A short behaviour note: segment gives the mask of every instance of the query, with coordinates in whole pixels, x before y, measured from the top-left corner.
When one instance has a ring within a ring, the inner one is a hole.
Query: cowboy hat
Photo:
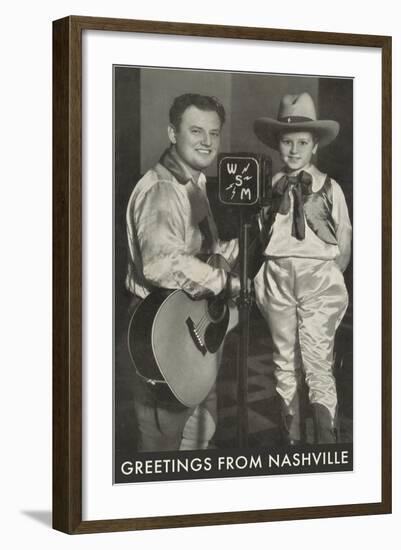
[[[254,122],[254,131],[257,137],[265,144],[274,149],[278,149],[278,134],[284,132],[309,131],[317,135],[319,142],[319,146],[325,146],[335,139],[338,134],[340,127],[338,122],[330,120],[317,120],[315,105],[312,98],[308,93],[305,92],[298,95],[287,94],[282,97],[279,108],[277,119],[265,117],[259,118]]]

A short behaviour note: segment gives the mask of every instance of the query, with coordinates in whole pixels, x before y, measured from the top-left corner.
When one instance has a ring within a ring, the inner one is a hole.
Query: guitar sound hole
[[[208,304],[208,310],[210,317],[213,322],[217,322],[221,320],[223,318],[225,311],[226,306],[225,301],[214,298],[214,299],[209,301]]]
[[[207,326],[204,337],[204,340],[206,347],[210,353],[216,353],[222,344],[225,337],[228,325],[229,319],[229,312],[228,308],[223,308],[223,312],[222,317],[218,322],[211,323]]]

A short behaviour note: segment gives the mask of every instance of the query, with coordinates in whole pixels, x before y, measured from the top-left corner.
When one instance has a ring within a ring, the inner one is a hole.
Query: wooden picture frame
[[[296,30],[239,27],[71,16],[53,22],[53,528],[71,534],[260,522],[391,513],[391,37],[381,36],[316,32]],[[382,386],[381,449],[381,500],[368,503],[240,511],[167,516],[93,520],[82,520],[82,329],[82,121],[82,33],[87,30],[192,37],[267,41],[272,42],[372,48],[381,51],[382,120],[382,266],[382,354],[381,377]]]

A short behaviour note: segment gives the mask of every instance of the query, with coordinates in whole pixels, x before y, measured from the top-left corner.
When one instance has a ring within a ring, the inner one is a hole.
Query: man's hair
[[[177,129],[179,129],[183,114],[186,109],[191,106],[194,106],[203,111],[213,111],[217,113],[223,126],[226,116],[224,107],[223,106],[216,97],[190,93],[186,93],[175,98],[169,112],[169,119],[171,124]]]

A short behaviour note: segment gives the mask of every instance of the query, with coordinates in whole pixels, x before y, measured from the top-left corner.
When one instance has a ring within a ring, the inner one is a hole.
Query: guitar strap
[[[203,237],[202,248],[202,253],[212,253],[213,251],[213,239],[209,224],[208,217],[205,217],[198,225]]]
[[[191,222],[194,227],[198,226],[201,232],[203,239],[201,253],[207,253],[209,254],[213,252],[214,244],[217,240],[218,236],[217,228],[213,219],[208,199],[204,190],[194,180],[191,174],[183,164],[174,147],[172,146],[164,151],[159,162],[161,166],[169,171],[178,182],[186,187],[187,192],[191,208]],[[205,180],[204,173],[198,177]],[[160,178],[163,179],[163,174]]]
[[[190,179],[187,184],[188,197],[191,205],[192,222],[194,226],[198,226],[201,232],[203,238],[202,249],[202,253],[213,253],[214,245],[217,239],[217,228],[213,219],[209,203],[207,197],[202,189]]]

